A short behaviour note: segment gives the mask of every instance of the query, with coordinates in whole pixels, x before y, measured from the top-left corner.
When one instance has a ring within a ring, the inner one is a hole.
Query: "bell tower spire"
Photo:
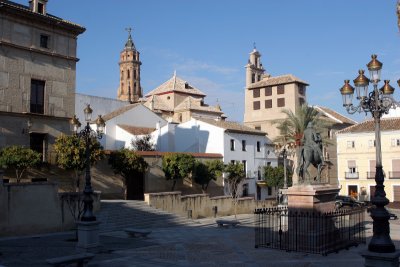
[[[119,67],[120,65],[120,84],[118,90],[118,99],[125,101],[129,101],[131,103],[138,102],[139,98],[142,97],[142,89],[140,83],[140,65],[142,64],[140,60],[140,53],[136,49],[131,34],[132,28],[129,27],[125,29],[128,33],[128,38],[123,49],[120,54]]]
[[[246,88],[252,84],[261,80],[263,75],[265,71],[261,62],[261,55],[256,48],[256,44],[254,41],[253,46],[253,50],[250,54],[250,56],[247,65],[245,66],[246,70]]]

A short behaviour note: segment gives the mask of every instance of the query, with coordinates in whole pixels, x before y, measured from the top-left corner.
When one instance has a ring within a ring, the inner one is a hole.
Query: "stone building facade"
[[[29,6],[21,5],[10,1],[0,0],[0,19],[2,23],[0,30],[0,147],[14,144],[27,146],[43,154],[43,161],[51,161],[52,155],[52,144],[57,136],[62,133],[70,133],[69,119],[73,116],[75,107],[75,89],[77,53],[77,37],[85,31],[83,27],[47,13],[47,0],[29,0]]]

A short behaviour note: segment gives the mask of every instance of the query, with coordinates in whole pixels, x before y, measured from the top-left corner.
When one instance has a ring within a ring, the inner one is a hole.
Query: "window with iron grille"
[[[265,108],[268,109],[272,108],[272,99],[268,100],[265,100]]]
[[[265,96],[271,96],[272,94],[272,88],[273,87],[269,86],[265,88]]]
[[[256,98],[260,97],[260,89],[253,89],[253,98]]]
[[[253,110],[259,110],[260,108],[260,101],[254,101],[253,104]]]
[[[285,93],[284,86],[285,85],[278,85],[277,88],[277,94],[284,94]]]
[[[285,98],[278,98],[277,101],[277,107],[285,107]]]

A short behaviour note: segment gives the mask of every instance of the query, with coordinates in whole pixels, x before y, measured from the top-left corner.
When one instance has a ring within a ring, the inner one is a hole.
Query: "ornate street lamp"
[[[85,141],[86,151],[85,150],[86,156],[85,187],[83,192],[84,196],[83,203],[84,201],[84,210],[80,221],[96,221],[96,218],[93,214],[93,201],[92,197],[93,191],[91,184],[90,163],[90,154],[91,156],[90,146],[92,138],[96,138],[101,139],[104,131],[105,123],[100,114],[96,120],[97,127],[96,131],[92,130],[90,126],[91,118],[93,110],[91,108],[89,104],[84,110],[86,125],[84,129],[78,132],[81,125],[78,118],[74,115],[70,122],[73,131],[77,136]]]
[[[364,76],[364,71],[360,70],[358,75],[354,82],[355,89],[349,84],[349,80],[345,80],[345,84],[340,90],[343,97],[343,105],[349,114],[353,114],[356,112],[370,112],[374,119],[375,127],[376,157],[376,172],[375,177],[376,187],[375,194],[372,198],[372,203],[376,206],[371,212],[371,216],[373,220],[373,236],[368,246],[368,250],[372,252],[385,253],[390,253],[395,251],[395,247],[390,237],[389,220],[390,215],[384,207],[389,203],[384,188],[384,177],[382,165],[381,143],[380,120],[383,114],[387,114],[391,108],[395,108],[399,103],[394,100],[392,96],[395,89],[389,84],[389,80],[385,80],[382,88],[378,89],[378,84],[380,80],[380,76],[382,67],[382,63],[378,61],[376,55],[372,55],[372,59],[367,65],[370,75],[370,79]],[[353,106],[352,101],[354,92],[356,90],[358,103]],[[370,82],[373,84],[373,90],[368,93],[368,86]],[[400,80],[397,81],[400,87]]]

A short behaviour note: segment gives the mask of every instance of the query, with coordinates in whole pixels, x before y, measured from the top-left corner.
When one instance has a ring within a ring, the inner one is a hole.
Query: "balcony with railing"
[[[389,174],[389,179],[400,179],[400,171],[390,171]]]
[[[375,179],[375,176],[376,172],[367,172],[367,179]]]
[[[345,179],[358,179],[359,177],[359,172],[345,172]]]

